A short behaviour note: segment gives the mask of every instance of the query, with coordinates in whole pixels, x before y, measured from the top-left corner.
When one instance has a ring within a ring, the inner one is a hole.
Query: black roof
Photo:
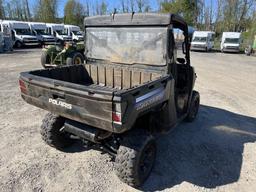
[[[85,27],[100,26],[166,26],[172,24],[178,23],[187,26],[186,22],[180,16],[173,14],[169,14],[149,13],[127,13],[123,14],[114,14],[110,15],[98,16],[87,17],[84,19],[84,23]]]

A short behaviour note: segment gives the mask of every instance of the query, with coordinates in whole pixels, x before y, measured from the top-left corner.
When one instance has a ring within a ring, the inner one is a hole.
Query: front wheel
[[[190,107],[187,115],[186,120],[187,122],[191,122],[194,121],[198,113],[199,108],[200,104],[200,96],[198,92],[197,91],[193,91],[192,96]]]
[[[140,132],[136,131],[124,137],[119,148],[117,152],[116,160],[115,160],[117,176],[124,182],[133,187],[137,187],[141,186],[150,174],[154,164],[156,155],[156,144],[155,140],[152,136],[145,133],[146,132]]]
[[[16,49],[17,48],[21,48],[23,45],[20,41],[16,41],[15,44]]]
[[[84,62],[84,57],[80,52],[76,52],[72,54],[73,55],[67,57],[66,62],[67,65],[72,65],[83,64]]]

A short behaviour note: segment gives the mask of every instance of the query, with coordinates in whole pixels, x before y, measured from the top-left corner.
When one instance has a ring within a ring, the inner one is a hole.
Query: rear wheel
[[[72,145],[73,141],[69,136],[65,133],[60,132],[60,129],[64,126],[64,122],[65,122],[64,118],[60,116],[54,114],[48,113],[43,120],[43,122],[41,128],[41,133],[40,131],[43,140],[49,145],[57,149],[61,150],[68,146]]]
[[[138,187],[143,184],[150,174],[154,164],[156,155],[156,143],[154,138],[150,135],[144,132],[136,131],[124,137],[118,150],[115,162],[117,175],[121,180],[129,185],[134,187]]]
[[[50,64],[50,58],[49,53],[48,55],[46,51],[43,51],[41,55],[41,64],[44,68],[48,68],[46,65],[46,64]]]
[[[193,91],[192,96],[191,102],[188,114],[186,118],[186,121],[189,122],[190,122],[194,121],[198,113],[199,108],[200,104],[200,96],[198,92],[197,91]]]
[[[83,64],[84,62],[84,57],[80,52],[76,52],[74,53],[69,57],[67,57],[66,64],[68,65],[72,65]]]

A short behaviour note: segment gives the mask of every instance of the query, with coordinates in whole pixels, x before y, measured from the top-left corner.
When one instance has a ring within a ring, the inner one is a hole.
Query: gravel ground
[[[195,88],[201,93],[201,105],[198,118],[193,124],[184,123],[180,125],[171,133],[158,138],[158,151],[156,163],[151,175],[145,184],[140,190],[145,191],[228,191],[255,191],[256,185],[256,74],[256,57],[247,57],[243,55],[235,54],[207,53],[193,52],[191,57],[198,76]],[[66,153],[57,151],[42,142],[39,132],[41,121],[46,112],[42,110],[27,104],[20,97],[18,85],[18,77],[20,72],[41,68],[39,59],[41,54],[39,49],[23,49],[10,54],[0,54],[0,61],[0,173],[0,191],[4,192],[13,191],[21,192],[38,191],[54,192],[61,191],[102,191],[106,192],[121,191],[136,191],[120,181],[114,173],[113,163],[108,155],[94,150],[86,150],[78,143],[68,149]]]

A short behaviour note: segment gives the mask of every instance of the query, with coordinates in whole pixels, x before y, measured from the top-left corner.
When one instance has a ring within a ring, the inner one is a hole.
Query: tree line
[[[63,12],[64,17],[59,17],[58,12],[58,8],[59,4],[58,0],[36,0],[35,6],[31,7],[29,4],[28,0],[0,0],[0,19],[5,19],[27,21],[52,22],[64,22],[70,24],[74,24],[81,25],[83,18],[87,16],[96,15],[102,15],[109,14],[115,11],[120,12],[150,12],[149,0],[121,0],[117,1],[117,6],[111,9],[109,7],[105,0],[98,0],[94,1],[90,0],[84,0],[83,4],[78,0],[67,0]]]
[[[34,7],[29,6],[28,0],[0,0],[0,19],[13,19],[27,21],[56,22],[63,22],[69,24],[82,25],[84,16],[111,14],[109,13],[115,12],[126,13],[131,12],[156,12],[169,13],[169,12],[178,14],[184,17],[188,24],[199,30],[212,30],[216,31],[217,35],[224,31],[247,31],[250,37],[256,32],[256,0],[207,0],[209,1],[203,0],[117,0],[115,7],[110,7],[106,0],[84,0],[83,4],[78,0],[67,0],[63,12],[64,12],[63,17],[58,17],[58,8],[59,4],[58,0],[37,0],[37,1]],[[153,1],[158,7],[151,7]]]

